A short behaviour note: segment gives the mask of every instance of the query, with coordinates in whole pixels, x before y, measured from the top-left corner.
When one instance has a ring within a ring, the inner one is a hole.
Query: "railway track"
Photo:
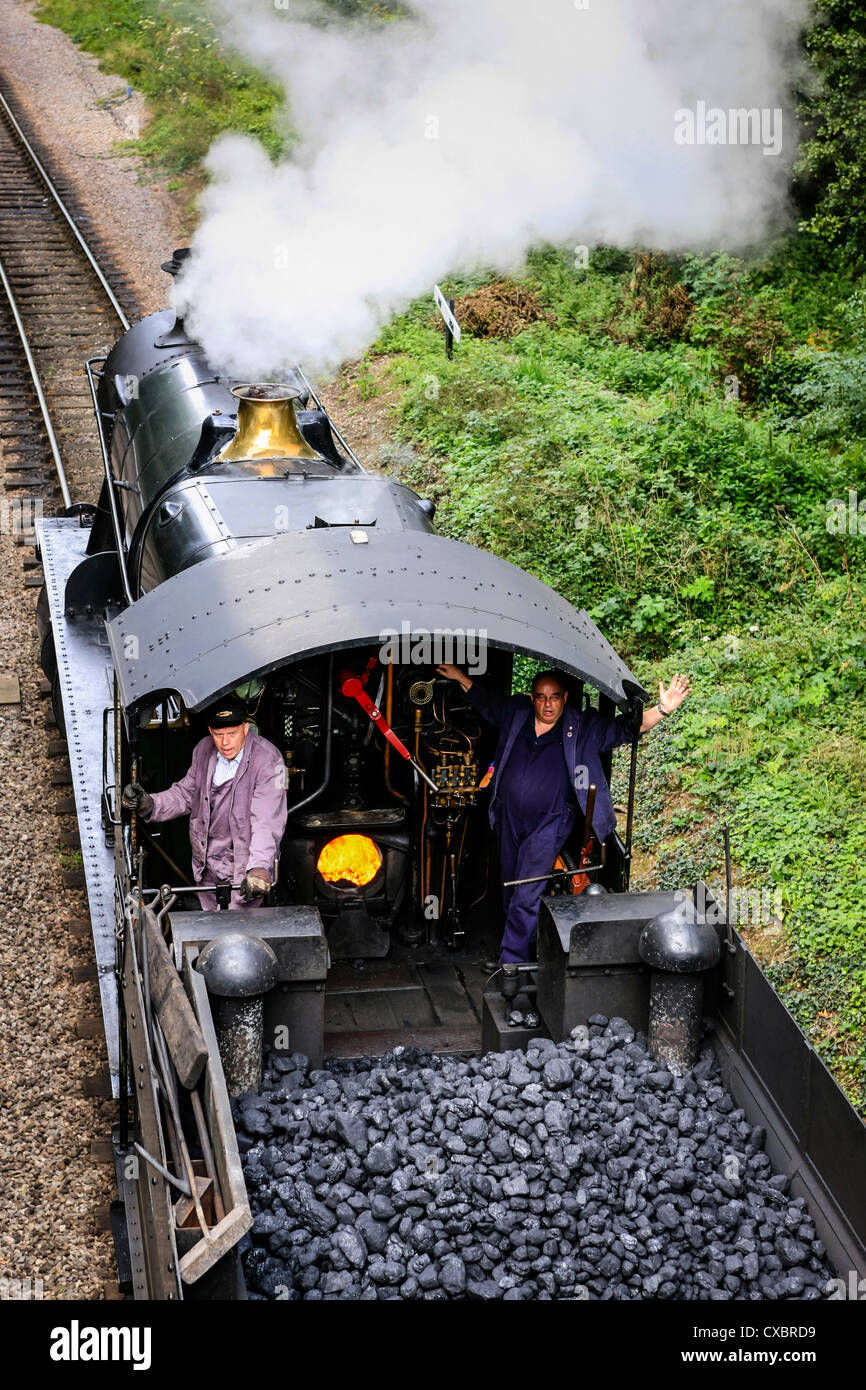
[[[95,502],[102,479],[102,464],[95,446],[91,398],[83,365],[88,356],[105,351],[117,335],[139,311],[131,287],[112,262],[66,184],[51,176],[29,133],[24,116],[0,84],[0,314],[0,439],[6,459],[6,495],[18,499],[17,513],[25,524],[40,503],[47,514],[70,501]]]
[[[103,475],[84,360],[105,350],[140,311],[133,291],[96,234],[67,184],[53,176],[35,143],[25,117],[0,80],[0,529],[6,545],[16,542],[22,562],[21,580],[7,570],[10,589],[36,590],[43,583],[33,530],[40,514],[53,515],[76,503],[96,503]],[[76,1094],[98,1107],[111,1092],[104,1064],[104,1046],[84,877],[74,861],[80,848],[66,744],[51,712],[45,712],[45,733],[27,758],[36,768],[50,758],[48,813],[55,812],[57,859],[49,854],[44,873],[47,900],[59,889],[68,918],[59,924],[48,950],[60,965],[68,952],[64,1003],[57,1008],[70,1023],[81,1054],[69,1071],[81,1081]],[[3,667],[22,670],[21,708],[26,710],[28,655],[5,651]],[[83,1202],[92,1202],[103,1181],[78,1168],[77,1189]],[[81,1229],[84,1241],[109,1228],[108,1206],[92,1209],[92,1225]],[[111,1161],[110,1141],[95,1137],[90,1147],[90,1165]],[[70,1150],[80,1136],[82,1100],[70,1101]],[[46,1227],[29,1259],[55,1244],[50,1227]],[[32,607],[26,603],[18,641],[26,628],[34,635]],[[91,1133],[106,1133],[105,1120],[93,1115]],[[44,969],[45,956],[35,953],[29,970]],[[103,1287],[104,1297],[118,1297],[111,1279]],[[26,736],[13,725],[12,740]],[[50,689],[43,680],[39,692],[46,696]]]

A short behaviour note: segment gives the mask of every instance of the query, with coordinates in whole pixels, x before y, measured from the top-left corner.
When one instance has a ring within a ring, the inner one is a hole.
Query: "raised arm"
[[[675,673],[667,690],[662,683],[659,684],[659,700],[657,705],[644,711],[640,732],[644,733],[649,731],[677,709],[690,692],[691,688],[688,676]]]
[[[511,702],[508,697],[472,681],[461,669],[448,663],[444,663],[436,667],[437,673],[447,679],[456,681],[467,696],[470,704],[485,720],[498,728],[504,720]]]
[[[667,690],[660,682],[660,698],[658,704],[644,711],[639,732],[643,736],[676,710],[691,691],[688,677],[675,674]],[[631,741],[633,734],[633,727],[626,715],[608,716],[591,709],[584,713],[595,723],[597,745],[600,752],[605,752]]]

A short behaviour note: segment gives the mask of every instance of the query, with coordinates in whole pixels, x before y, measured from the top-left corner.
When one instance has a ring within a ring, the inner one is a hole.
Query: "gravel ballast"
[[[10,533],[0,530],[0,671],[19,675],[22,704],[0,706],[0,847],[0,1162],[0,1302],[7,1297],[57,1299],[102,1298],[104,1285],[115,1280],[112,1236],[94,1229],[94,1209],[108,1204],[115,1194],[112,1165],[91,1161],[91,1141],[109,1137],[116,1109],[112,1102],[84,1095],[83,1082],[106,1068],[104,1038],[75,1036],[79,1020],[101,1015],[97,982],[73,983],[71,968],[93,962],[92,938],[71,938],[66,919],[86,914],[85,892],[63,886],[58,834],[75,829],[74,817],[54,814],[56,792],[50,780],[59,763],[48,755],[49,732],[43,726],[49,702],[40,700],[35,617],[36,589],[22,589],[21,552]],[[0,450],[0,500],[6,502],[4,461]]]
[[[255,1225],[244,1243],[244,1264],[250,1296],[271,1299],[698,1299],[811,1300],[823,1298],[832,1272],[803,1197],[791,1198],[787,1176],[775,1173],[764,1150],[765,1132],[749,1124],[724,1087],[710,1043],[692,1071],[680,1077],[653,1060],[626,1020],[597,1015],[564,1044],[537,1038],[528,1049],[462,1060],[409,1049],[311,1071],[303,1055],[270,1056],[261,1092],[239,1096],[234,1109]]]

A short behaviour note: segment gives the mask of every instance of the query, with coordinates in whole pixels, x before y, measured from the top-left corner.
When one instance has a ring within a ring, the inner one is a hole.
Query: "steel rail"
[[[1,90],[0,92],[0,108],[15,132],[82,250],[98,279],[124,330],[128,330],[131,326],[108,281],[75,221],[56,189],[50,177],[14,115]]]
[[[89,264],[124,331],[130,327],[130,323],[104,273],[44,166],[11,109],[4,95],[0,90],[0,111],[13,131],[29,160],[68,226]],[[60,487],[64,508],[72,508],[72,498],[67,477],[42,384],[21,313],[6,269],[0,260],[0,278],[22,347],[39,406],[47,439]],[[128,598],[129,593],[124,564],[121,557],[121,567]]]
[[[37,398],[60,486],[64,504],[67,509],[73,505],[65,471],[36,365],[13,291],[1,259],[0,261],[0,282],[6,295],[24,353]]]

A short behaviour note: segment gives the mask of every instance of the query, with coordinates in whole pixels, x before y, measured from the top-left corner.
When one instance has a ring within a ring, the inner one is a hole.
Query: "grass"
[[[226,131],[242,132],[256,138],[273,158],[287,154],[296,138],[286,113],[286,93],[222,41],[209,13],[207,0],[39,0],[37,18],[64,31],[80,47],[99,58],[101,71],[119,75],[146,97],[151,118],[139,139],[124,143],[157,170],[170,175],[193,175],[189,191],[194,194],[203,184],[200,165],[215,137]],[[403,7],[394,0],[323,0],[339,18],[369,17],[384,22],[399,19]],[[276,16],[290,7],[274,7]]]
[[[225,131],[243,131],[259,140],[272,157],[280,156],[290,147],[292,136],[281,115],[285,95],[279,86],[265,78],[236,54],[222,47],[205,6],[193,0],[41,0],[36,17],[63,30],[78,45],[99,58],[102,71],[119,75],[146,96],[151,118],[139,139],[126,143],[159,171],[174,175],[195,172],[214,139]]]

